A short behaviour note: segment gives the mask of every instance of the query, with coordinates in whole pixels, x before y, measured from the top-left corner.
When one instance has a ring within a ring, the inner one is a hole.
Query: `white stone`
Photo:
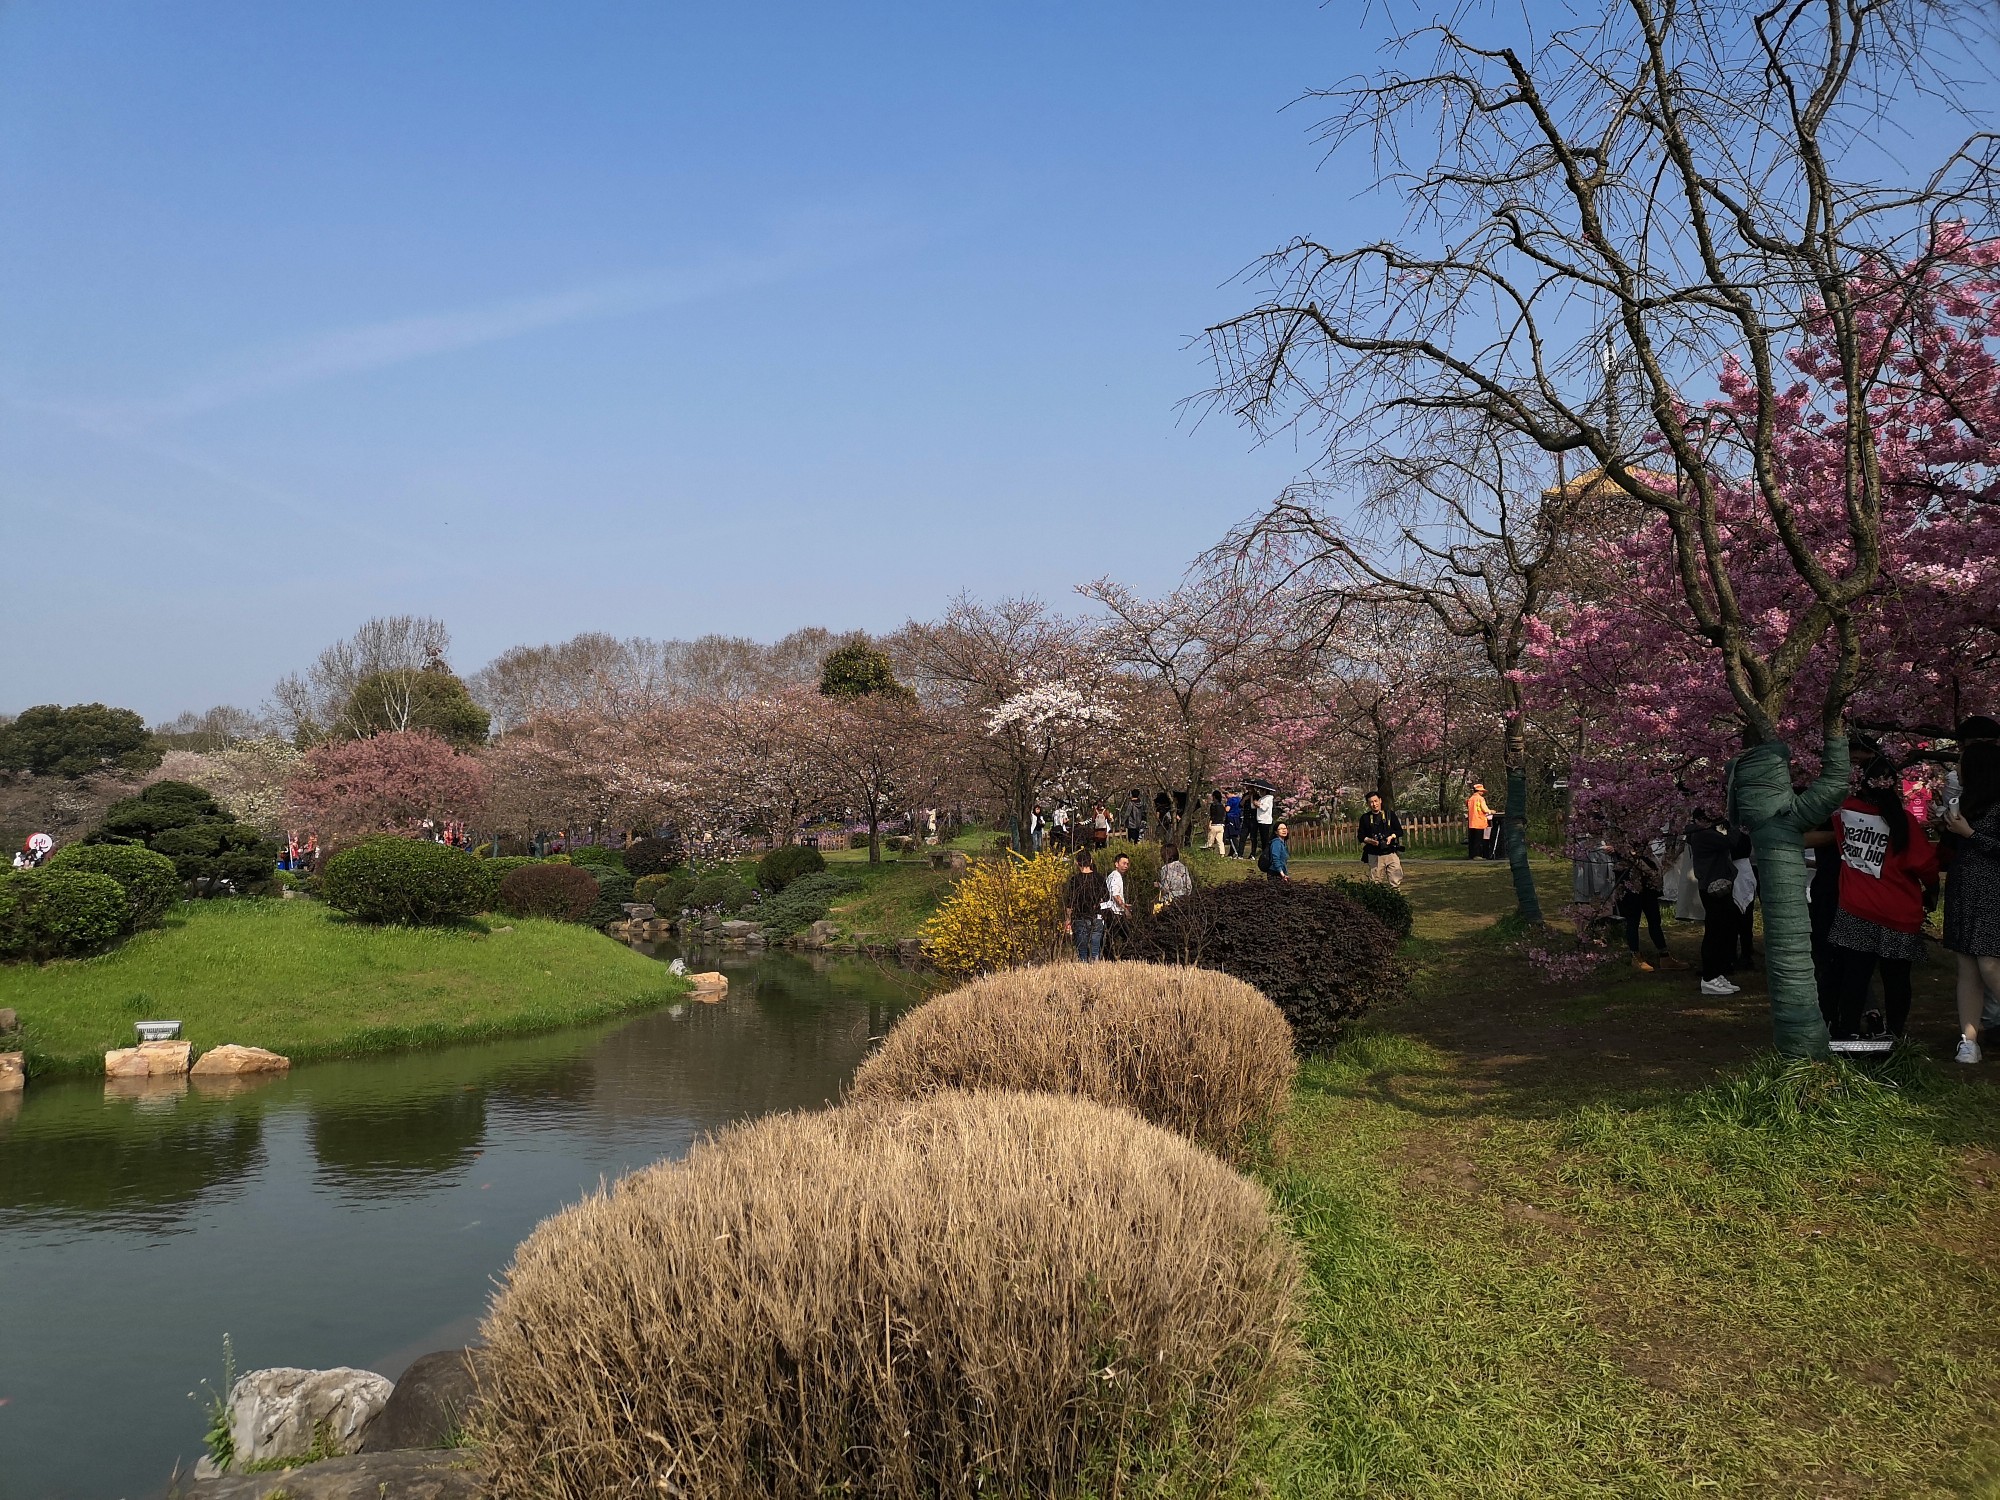
[[[250,1372],[236,1382],[229,1395],[229,1428],[237,1464],[301,1457],[312,1451],[317,1433],[324,1429],[328,1446],[337,1454],[355,1453],[364,1429],[386,1405],[394,1385],[377,1373],[343,1367],[323,1371],[281,1367]]]

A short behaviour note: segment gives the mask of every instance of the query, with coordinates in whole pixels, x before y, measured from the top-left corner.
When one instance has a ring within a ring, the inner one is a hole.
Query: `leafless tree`
[[[1424,448],[1437,423],[1473,419],[1550,452],[1578,456],[1668,526],[1672,568],[1702,634],[1713,644],[1753,745],[1737,766],[1738,802],[1767,869],[1798,861],[1802,823],[1826,815],[1847,772],[1842,713],[1860,667],[1854,608],[1879,578],[1883,488],[1868,400],[1895,341],[1865,336],[1885,310],[1866,305],[1858,274],[1872,267],[1934,266],[1957,225],[1992,228],[1995,139],[1975,130],[1931,174],[1911,180],[1879,148],[1895,101],[1920,96],[1949,108],[1956,94],[1940,63],[1975,12],[1946,0],[1613,0],[1601,18],[1568,30],[1476,38],[1456,20],[1405,33],[1391,44],[1397,58],[1430,54],[1333,92],[1327,143],[1374,149],[1384,186],[1405,196],[1412,218],[1401,238],[1348,249],[1301,238],[1268,260],[1269,297],[1209,332],[1220,403],[1261,428],[1303,422],[1326,434],[1332,453]],[[1824,331],[1837,364],[1828,419],[1844,437],[1844,533],[1833,546],[1814,543],[1777,460],[1776,426],[1787,409],[1788,351],[1812,329]],[[1731,481],[1743,484],[1811,599],[1767,653],[1746,616],[1723,503]],[[1765,885],[1773,1016],[1782,1050],[1818,1054],[1827,1045],[1806,950],[1803,889],[1782,878]],[[1794,798],[1778,725],[1800,669],[1831,638],[1838,655],[1821,711],[1825,773],[1811,796]],[[1595,402],[1605,337],[1644,401],[1650,455]],[[1731,361],[1741,369],[1741,419],[1720,443],[1687,390]]]
[[[1090,780],[1101,768],[1110,731],[1118,718],[1106,690],[1106,668],[1087,629],[1032,599],[1011,599],[988,605],[961,595],[938,622],[913,622],[885,642],[901,680],[911,686],[947,738],[944,775],[981,790],[1011,821],[1017,847],[1021,847],[1037,797]]]
[[[1187,843],[1196,824],[1206,824],[1206,793],[1217,777],[1222,756],[1256,703],[1260,677],[1268,676],[1286,629],[1267,590],[1247,585],[1233,568],[1199,567],[1183,584],[1159,599],[1146,599],[1107,577],[1079,587],[1079,593],[1104,607],[1108,617],[1095,634],[1099,653],[1122,670],[1131,703],[1125,717],[1134,724],[1150,723],[1144,762],[1154,788],[1172,795],[1181,823],[1177,835]]]
[[[440,619],[404,615],[372,618],[349,637],[326,648],[304,674],[289,674],[274,686],[270,715],[284,733],[299,742],[312,743],[340,732],[357,686],[371,677],[379,682],[381,703],[369,705],[374,728],[407,729],[419,695],[418,673],[441,666],[449,653],[450,632]]]
[[[1516,435],[1475,421],[1455,425],[1439,421],[1419,450],[1378,452],[1365,461],[1366,503],[1351,521],[1328,506],[1315,486],[1299,485],[1232,536],[1224,551],[1238,560],[1260,559],[1274,590],[1296,599],[1303,619],[1336,622],[1354,606],[1418,608],[1450,636],[1477,647],[1504,717],[1503,754],[1507,774],[1506,847],[1522,918],[1543,920],[1526,845],[1528,709],[1518,675],[1528,647],[1531,624],[1593,582],[1579,576],[1588,540],[1616,528],[1635,511],[1623,494],[1600,480],[1549,484],[1546,456]]]

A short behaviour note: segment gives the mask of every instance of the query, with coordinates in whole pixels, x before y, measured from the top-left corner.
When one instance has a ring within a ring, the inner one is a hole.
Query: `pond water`
[[[110,1097],[101,1083],[32,1086],[12,1118],[0,1115],[0,1500],[159,1496],[173,1470],[200,1457],[205,1418],[188,1393],[221,1377],[224,1333],[232,1336],[238,1371],[274,1365],[363,1367],[394,1377],[419,1354],[468,1342],[496,1275],[534,1224],[611,1176],[674,1155],[717,1126],[770,1112],[818,1105],[837,1096],[871,1043],[921,992],[913,976],[869,962],[772,954],[719,958],[732,983],[725,1002],[682,1005],[586,1030],[374,1060],[314,1065],[243,1092]]]

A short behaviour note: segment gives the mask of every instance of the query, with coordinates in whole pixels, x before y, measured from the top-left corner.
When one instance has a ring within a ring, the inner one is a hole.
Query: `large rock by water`
[[[392,1383],[377,1373],[344,1367],[321,1371],[280,1367],[251,1372],[238,1379],[229,1393],[229,1427],[237,1464],[302,1457],[313,1449],[316,1436],[323,1431],[327,1446],[341,1454],[354,1454],[369,1425],[383,1409],[391,1395]]]
[[[24,1056],[19,1052],[0,1052],[0,1094],[17,1093],[25,1088]]]
[[[133,1047],[109,1050],[105,1054],[105,1077],[113,1079],[124,1078],[169,1077],[188,1074],[192,1061],[192,1046],[187,1040],[146,1042]]]
[[[364,1433],[360,1450],[365,1453],[434,1448],[457,1441],[478,1394],[469,1351],[454,1349],[424,1355],[412,1363],[395,1384],[387,1404]]]
[[[191,1071],[193,1077],[231,1077],[250,1074],[288,1071],[291,1065],[289,1058],[259,1047],[224,1044],[204,1052],[194,1064]]]
[[[717,970],[699,973],[692,973],[685,976],[693,986],[693,999],[705,1002],[719,1001],[727,995],[729,984],[728,978]]]
[[[473,1454],[463,1449],[385,1452],[331,1459],[281,1471],[255,1474],[230,1474],[178,1486],[170,1493],[185,1500],[330,1500],[477,1500],[482,1488],[469,1465]]]

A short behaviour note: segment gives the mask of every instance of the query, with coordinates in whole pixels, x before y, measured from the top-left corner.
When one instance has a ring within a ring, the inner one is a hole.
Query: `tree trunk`
[[[880,813],[879,806],[872,802],[868,817],[869,839],[869,864],[877,864],[881,863],[880,837],[879,833],[880,821]]]
[[[1507,784],[1503,829],[1504,844],[1516,897],[1518,915],[1525,923],[1541,924],[1544,919],[1530,864],[1526,831],[1527,812],[1525,726],[1519,707],[1506,720],[1504,750]]]
[[[1544,920],[1529,860],[1528,842],[1526,838],[1527,803],[1525,767],[1509,765],[1507,769],[1507,787],[1503,836],[1520,918],[1526,923],[1541,924]]]
[[[1849,756],[1844,734],[1828,736],[1820,777],[1797,795],[1791,789],[1789,748],[1782,742],[1768,741],[1748,748],[1731,766],[1731,814],[1746,826],[1752,840],[1764,913],[1765,955],[1775,1047],[1783,1056],[1827,1058],[1829,1036],[1820,1008],[1812,955],[1803,834],[1825,822],[1848,794]]]

